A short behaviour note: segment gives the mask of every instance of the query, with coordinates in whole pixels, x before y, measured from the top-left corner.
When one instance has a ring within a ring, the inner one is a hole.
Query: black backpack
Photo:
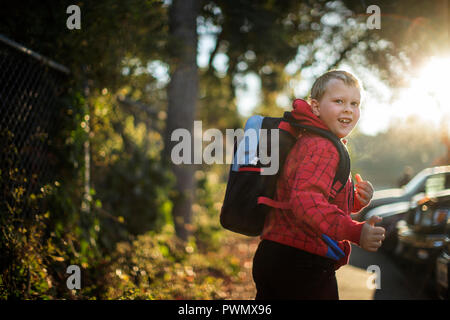
[[[296,134],[292,127],[315,133],[327,138],[336,146],[340,159],[338,169],[335,176],[330,197],[330,202],[340,192],[347,182],[350,172],[350,160],[347,150],[340,140],[331,132],[315,127],[299,124],[290,112],[285,112],[283,118],[264,117],[256,115],[249,118],[246,123],[244,131],[255,130],[259,133],[259,129],[267,129],[270,134],[270,129],[279,129],[279,149],[279,167],[277,173],[272,175],[265,175],[260,173],[271,164],[262,164],[259,157],[263,151],[271,157],[271,135],[267,133],[267,141],[262,145],[258,135],[257,145],[252,147],[245,138],[234,142],[233,164],[231,164],[225,196],[220,215],[220,223],[225,229],[248,236],[259,236],[263,229],[266,215],[273,208],[288,209],[287,204],[272,200],[276,190],[277,181],[287,156],[296,141]],[[242,163],[238,163],[239,151],[245,150]]]

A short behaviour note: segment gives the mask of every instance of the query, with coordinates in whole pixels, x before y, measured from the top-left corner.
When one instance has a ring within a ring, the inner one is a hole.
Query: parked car
[[[431,196],[427,196],[419,193],[416,205],[412,205],[404,223],[398,224],[398,245],[397,249],[398,253],[412,261],[426,263],[430,261],[435,261],[442,251],[444,247],[450,239],[449,237],[450,225],[447,221],[450,217],[448,213],[450,209],[450,188],[442,191],[437,192]]]
[[[411,202],[417,194],[425,193],[426,189],[439,188],[443,189],[450,188],[450,166],[440,166],[436,167],[427,168],[418,173],[413,179],[402,188],[394,189],[387,189],[374,192],[374,196],[370,204],[365,208],[356,216],[356,220],[364,221],[375,215],[383,218],[382,222],[378,224],[386,229],[385,240],[381,248],[391,253],[396,248],[398,240],[397,236],[398,234],[397,225],[401,220],[405,220],[406,215],[410,209]]]
[[[450,261],[450,241],[444,247],[441,254],[436,261],[436,288],[437,296],[441,299],[450,300],[449,289],[449,283]]]
[[[398,244],[395,251],[400,256],[406,259],[412,263],[421,266],[423,271],[423,277],[427,279],[432,279],[437,291],[438,295],[442,297],[448,297],[448,270],[449,262],[447,249],[450,242],[450,188],[425,194],[420,194],[416,196],[407,215],[406,219],[403,223],[399,223],[398,238]]]

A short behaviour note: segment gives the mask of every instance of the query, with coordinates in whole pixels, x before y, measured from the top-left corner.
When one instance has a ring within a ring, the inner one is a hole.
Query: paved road
[[[436,299],[432,288],[426,285],[430,282],[423,270],[414,269],[411,264],[406,263],[392,257],[382,252],[372,253],[366,251],[356,246],[353,246],[349,264],[339,269],[337,273],[341,299],[364,299],[389,300]],[[367,283],[372,274],[367,272],[367,268],[372,265],[380,266],[380,289],[372,289],[368,288]]]

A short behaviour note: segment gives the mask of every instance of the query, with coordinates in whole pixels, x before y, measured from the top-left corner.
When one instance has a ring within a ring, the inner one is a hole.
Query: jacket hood
[[[324,122],[312,112],[312,108],[305,100],[301,99],[295,99],[293,102],[293,110],[291,111],[291,115],[302,124],[317,127],[325,130],[330,131]]]

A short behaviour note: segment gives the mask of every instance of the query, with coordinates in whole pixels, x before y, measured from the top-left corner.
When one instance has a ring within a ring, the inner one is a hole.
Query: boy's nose
[[[344,112],[351,113],[353,113],[353,111],[350,104],[345,104],[344,107]]]

